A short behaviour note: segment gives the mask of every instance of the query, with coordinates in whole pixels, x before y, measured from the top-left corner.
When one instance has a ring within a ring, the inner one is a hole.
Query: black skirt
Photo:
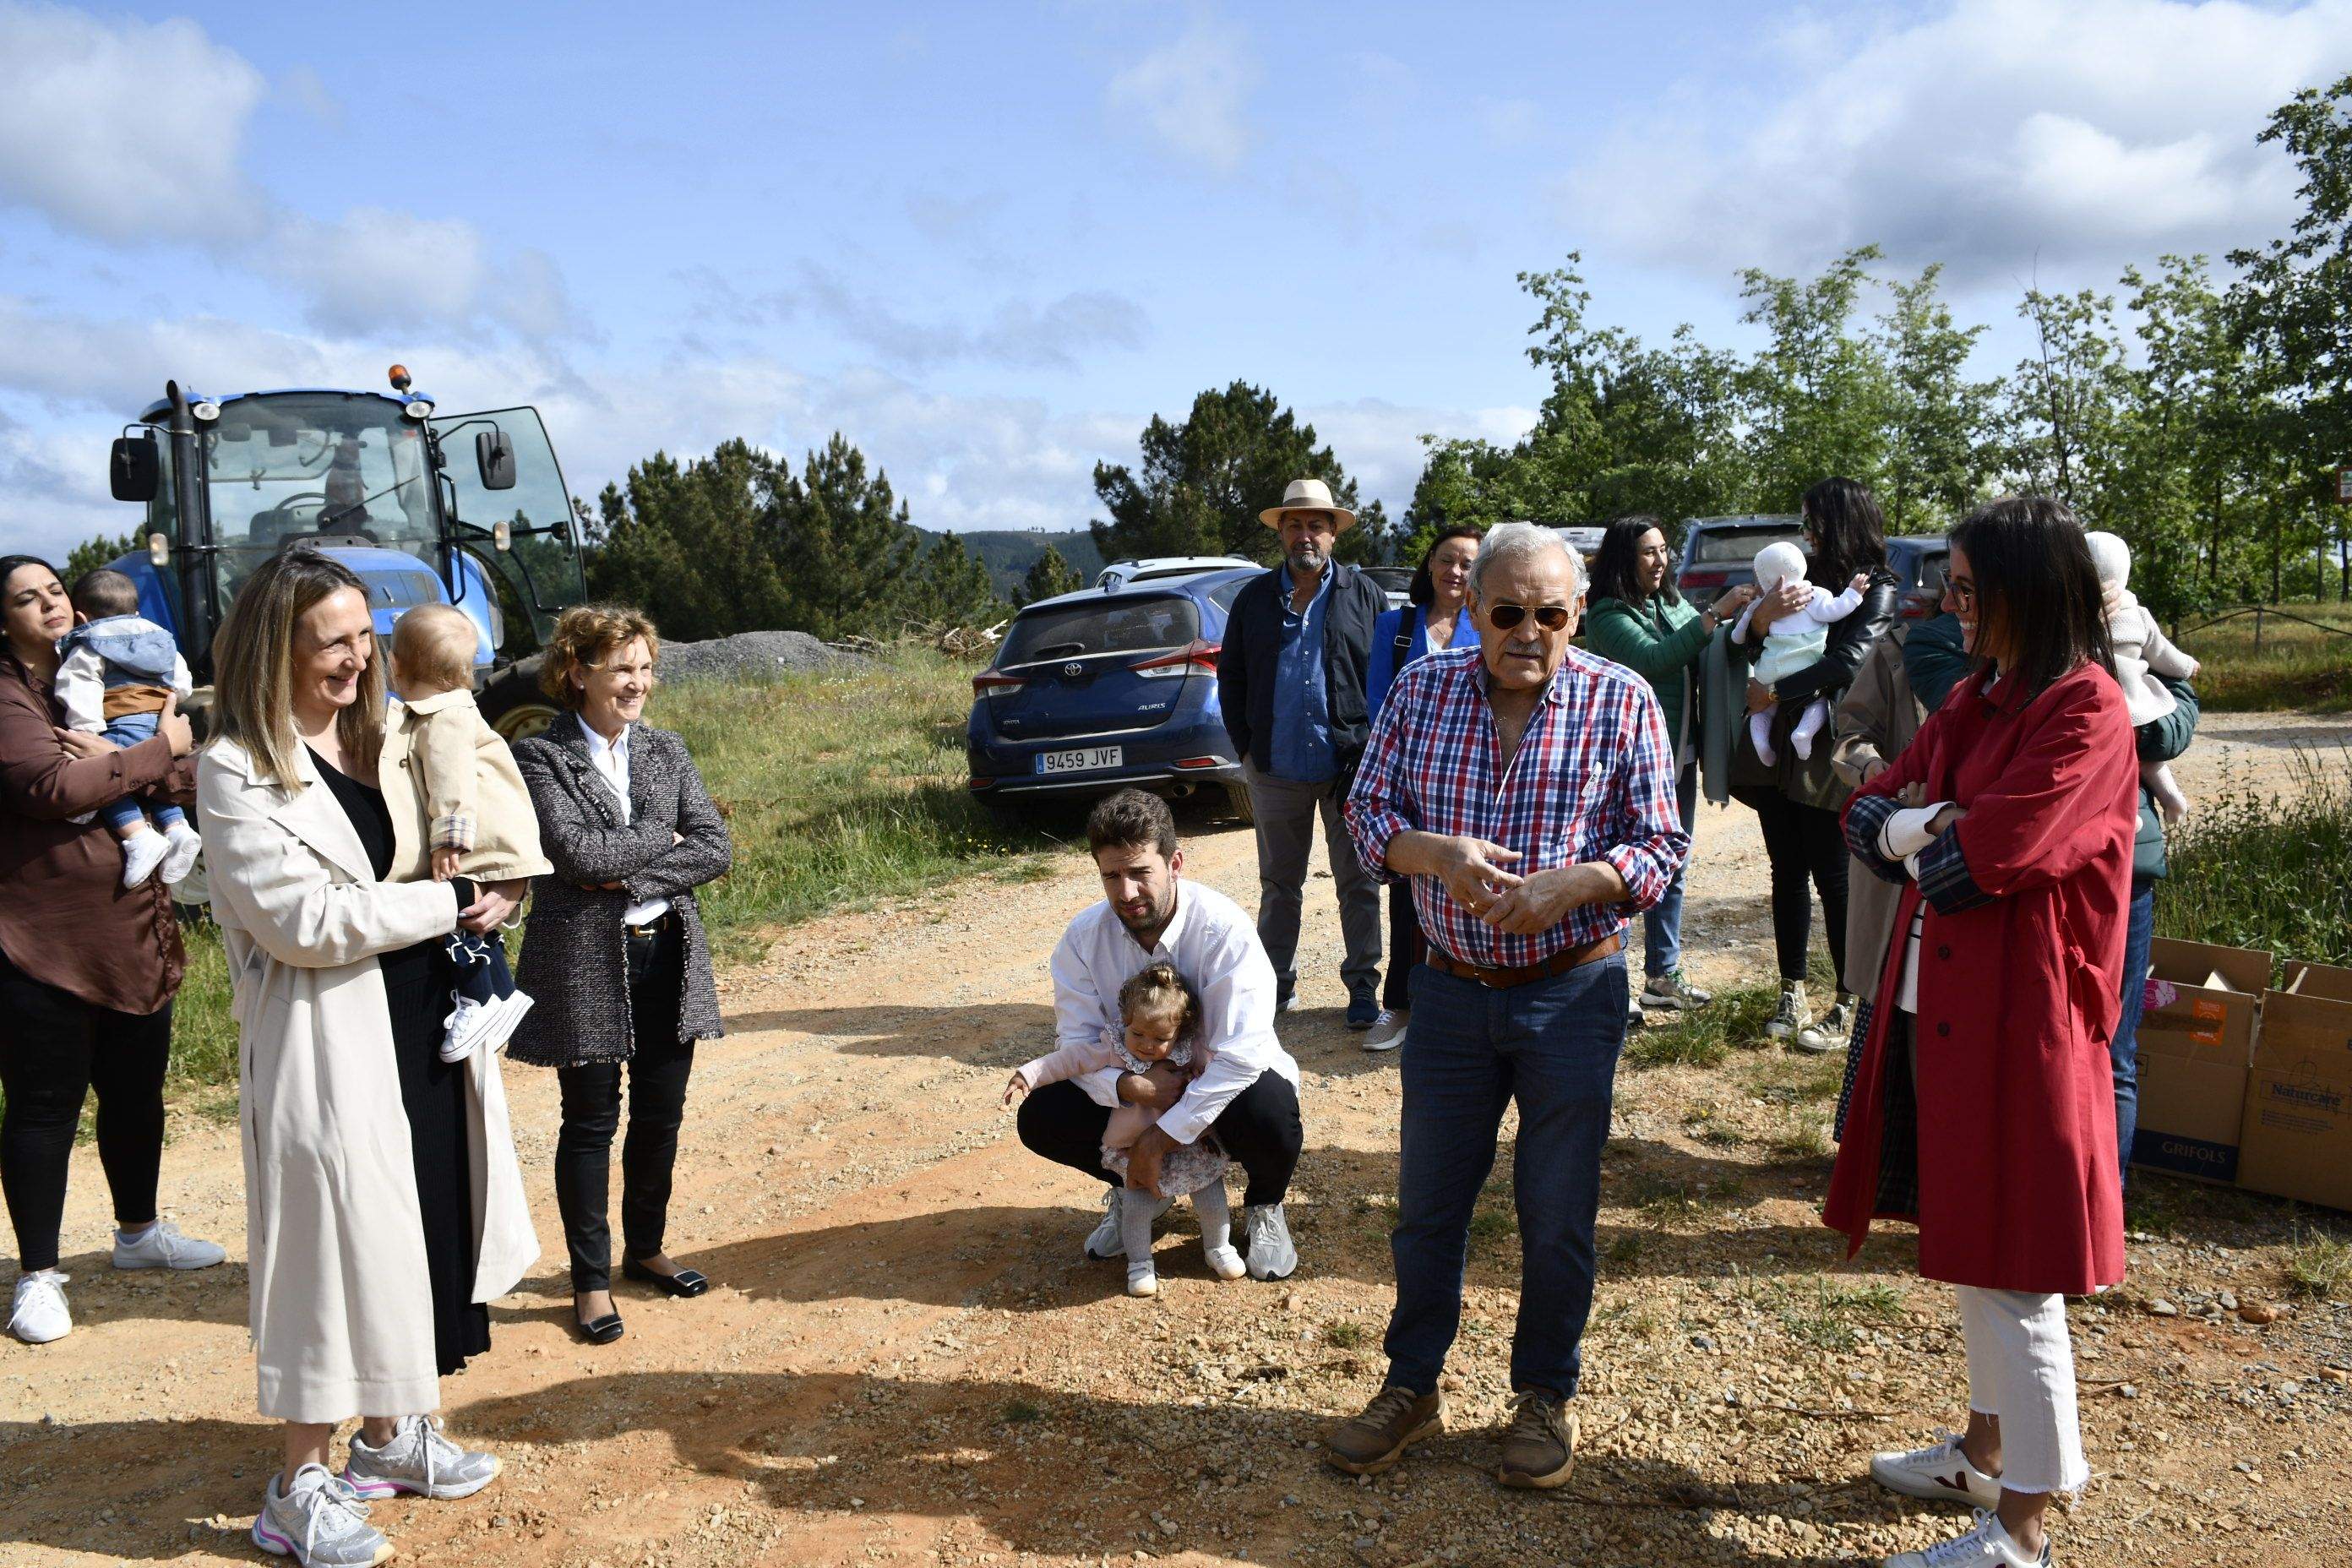
[[[484,1354],[490,1345],[488,1306],[471,1300],[477,1260],[467,1128],[466,1063],[444,1064],[437,1055],[451,1006],[449,973],[439,960],[440,938],[380,957],[403,1099],[411,1134],[416,1191],[423,1221],[438,1373],[445,1376],[463,1370],[468,1357]]]

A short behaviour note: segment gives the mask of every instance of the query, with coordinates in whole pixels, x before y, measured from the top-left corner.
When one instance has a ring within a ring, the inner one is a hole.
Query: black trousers
[[[555,1183],[575,1293],[609,1288],[611,1268],[609,1227],[610,1149],[619,1121],[625,1065],[629,1125],[622,1149],[622,1225],[625,1256],[637,1260],[664,1251],[667,1212],[694,1046],[677,1039],[685,951],[682,927],[673,914],[652,937],[630,937],[628,952],[634,1055],[626,1063],[592,1063],[558,1069],[562,1116],[555,1152]]]
[[[1411,883],[1409,879],[1389,885],[1386,890],[1388,907],[1389,958],[1381,1003],[1381,1007],[1402,1013],[1410,1009],[1410,982],[1413,968],[1426,960],[1427,942],[1419,922]]]
[[[1812,909],[1807,881],[1819,895],[1839,989],[1846,990],[1845,945],[1848,856],[1838,812],[1796,804],[1774,789],[1734,789],[1734,796],[1757,813],[1769,863],[1772,920],[1778,964],[1785,982],[1804,979]]]
[[[164,1121],[162,1089],[169,1059],[172,1005],[143,1016],[100,1008],[26,974],[0,954],[0,1092],[5,1095],[5,1115],[0,1115],[0,1182],[18,1246],[19,1265],[26,1273],[55,1268],[71,1152],[85,1096],[96,1089],[96,1140],[119,1226],[142,1226],[157,1218],[156,1198]]]
[[[1257,1206],[1282,1203],[1302,1152],[1303,1128],[1296,1089],[1276,1072],[1267,1069],[1231,1101],[1211,1128],[1222,1147],[1247,1173],[1244,1205]],[[1102,1165],[1099,1148],[1111,1111],[1094,1101],[1077,1083],[1065,1080],[1036,1089],[1022,1103],[1016,1121],[1020,1139],[1033,1152],[1118,1187],[1123,1179]]]

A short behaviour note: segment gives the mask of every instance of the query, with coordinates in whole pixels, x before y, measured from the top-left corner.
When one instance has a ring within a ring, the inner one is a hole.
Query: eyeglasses
[[[1531,614],[1541,629],[1557,632],[1567,625],[1570,616],[1570,608],[1559,605],[1545,605],[1532,609],[1512,603],[1496,603],[1486,609],[1486,619],[1498,630],[1507,631],[1516,627]]]
[[[1946,592],[1960,608],[1973,608],[1976,602],[1976,591],[1972,584],[1957,580],[1947,580]]]

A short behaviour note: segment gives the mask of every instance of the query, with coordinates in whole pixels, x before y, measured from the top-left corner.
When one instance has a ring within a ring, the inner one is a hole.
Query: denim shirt
[[[1336,570],[1328,563],[1305,612],[1293,610],[1288,595],[1283,595],[1281,641],[1276,658],[1273,733],[1268,745],[1272,763],[1267,771],[1277,778],[1302,783],[1329,783],[1338,776],[1331,736],[1326,676],[1324,625]]]

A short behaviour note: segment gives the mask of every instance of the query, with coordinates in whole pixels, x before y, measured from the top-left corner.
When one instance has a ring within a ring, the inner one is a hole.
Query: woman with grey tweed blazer
[[[555,871],[539,883],[519,963],[518,985],[536,999],[508,1047],[513,1060],[557,1068],[562,1103],[554,1178],[570,1253],[578,1332],[591,1343],[611,1343],[624,1332],[610,1293],[609,1161],[626,1064],[630,1123],[623,1149],[623,1274],[676,1297],[699,1296],[709,1282],[664,1252],[667,1210],[694,1042],[723,1034],[709,952],[692,890],[729,869],[730,836],[681,739],[641,722],[659,641],[649,619],[632,608],[589,605],[564,612],[549,648],[541,684],[568,710],[542,735],[518,742],[514,753],[539,819],[541,846]]]

